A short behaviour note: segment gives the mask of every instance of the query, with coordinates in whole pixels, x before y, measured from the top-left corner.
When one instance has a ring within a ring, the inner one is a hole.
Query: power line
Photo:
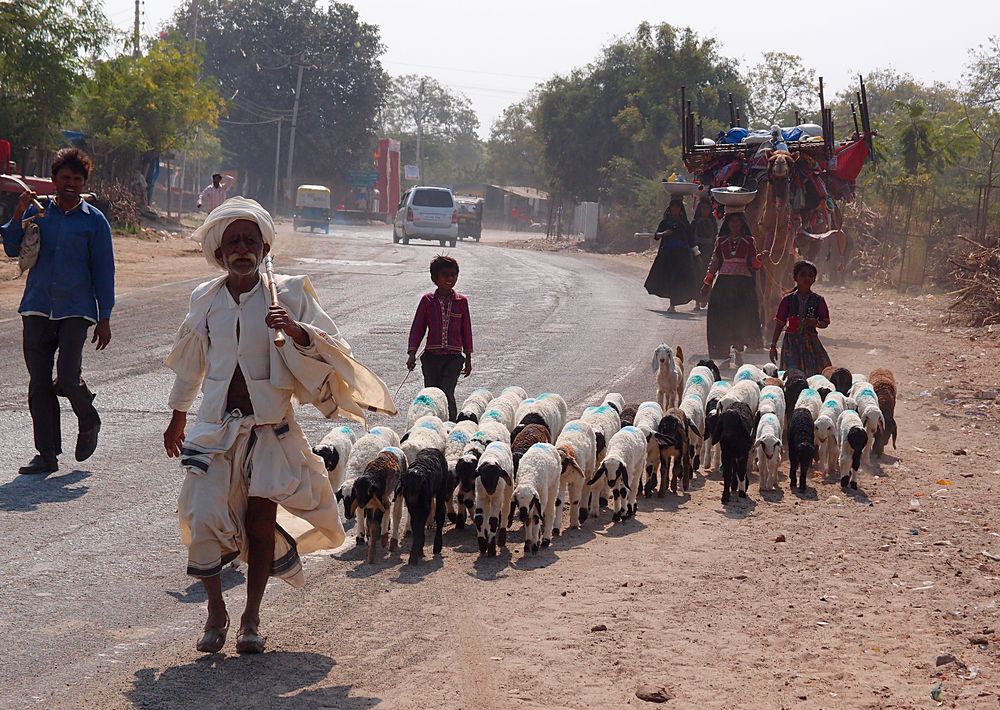
[[[527,79],[537,81],[547,81],[550,77],[542,77],[505,73],[492,72],[479,70],[465,69],[457,67],[445,67],[393,61],[386,61],[382,63],[393,65],[437,70],[444,71],[451,71],[512,78]]]

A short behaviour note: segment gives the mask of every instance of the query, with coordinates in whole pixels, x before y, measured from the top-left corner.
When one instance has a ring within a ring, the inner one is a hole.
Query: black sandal
[[[255,631],[240,632],[237,638],[236,649],[237,653],[244,654],[259,654],[264,652],[265,648],[265,638]]]
[[[202,637],[196,645],[196,649],[200,652],[207,653],[218,653],[224,647],[227,637],[229,626],[229,617],[227,613],[224,627],[213,627],[206,629]]]

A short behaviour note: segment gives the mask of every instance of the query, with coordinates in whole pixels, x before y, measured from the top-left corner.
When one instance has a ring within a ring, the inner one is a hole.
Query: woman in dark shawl
[[[648,293],[671,300],[668,312],[675,313],[677,305],[684,305],[695,298],[697,290],[694,273],[694,264],[692,251],[696,245],[694,232],[688,221],[682,197],[675,197],[671,201],[658,226],[654,238],[660,241],[657,254],[644,285]]]
[[[731,346],[739,354],[746,348],[756,349],[761,347],[761,327],[755,281],[755,274],[762,266],[749,226],[742,212],[728,213],[724,218],[705,278],[701,296],[705,300],[711,288],[707,317],[707,337],[710,357],[714,360],[728,358]]]
[[[714,247],[718,232],[718,223],[714,215],[710,198],[703,198],[697,203],[693,224],[696,244],[700,253],[695,262],[696,273],[700,276],[707,272],[714,252]],[[697,305],[699,309],[707,305],[707,299],[698,298]]]

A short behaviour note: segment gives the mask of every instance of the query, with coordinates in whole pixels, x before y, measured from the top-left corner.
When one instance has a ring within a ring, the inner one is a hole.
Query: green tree
[[[242,0],[238,2],[188,2],[175,13],[174,27],[189,38],[196,23],[198,37],[205,45],[204,72],[217,80],[219,93],[227,100],[228,114],[221,123],[221,138],[227,166],[242,172],[244,193],[270,203],[279,123],[281,127],[281,175],[285,174],[289,136],[299,68],[302,73],[294,157],[293,183],[337,183],[349,168],[370,165],[376,117],[389,81],[378,59],[384,50],[377,27],[360,21],[357,11],[346,3],[334,2],[318,5],[315,0]]]
[[[476,133],[479,122],[468,98],[459,92],[455,92],[429,76],[403,75],[393,79],[384,110],[383,122],[386,133],[401,140],[403,150],[402,157],[421,167],[421,182],[440,182],[458,184],[482,179],[483,146]]]
[[[546,183],[542,167],[542,145],[536,128],[534,115],[538,104],[538,94],[534,91],[528,98],[508,106],[491,127],[490,137],[486,147],[486,173],[489,179],[502,184],[540,187]]]
[[[667,24],[653,26],[643,22],[634,33],[611,43],[594,62],[565,76],[557,76],[541,87],[534,121],[542,146],[543,163],[552,191],[573,199],[595,199],[608,188],[608,175],[622,175],[621,162],[611,162],[616,156],[630,161],[639,176],[647,178],[683,168],[681,163],[680,88],[685,85],[693,109],[704,119],[707,136],[728,124],[728,93],[732,93],[738,106],[746,106],[747,90],[733,67],[735,63],[720,56],[715,39],[703,39],[689,28],[679,29]]]
[[[117,153],[116,158],[126,162],[125,168],[134,167],[140,153],[148,151],[162,152],[183,148],[189,143],[198,129],[209,131],[216,128],[224,105],[215,88],[214,82],[199,81],[202,69],[201,58],[192,45],[176,38],[154,42],[144,56],[136,57],[125,55],[97,64],[93,77],[84,87],[80,102],[80,115],[84,119],[87,131],[100,143]]]
[[[751,68],[746,77],[750,100],[747,109],[749,119],[752,124],[769,127],[774,124],[789,125],[794,122],[795,111],[799,111],[802,117],[818,111],[818,84],[815,70],[804,67],[800,56],[781,52],[764,52],[762,61]]]
[[[41,154],[60,140],[58,128],[74,125],[71,109],[74,96],[89,63],[112,36],[112,29],[99,4],[77,0],[17,0],[13,2],[0,2],[0,94],[0,134],[10,140],[15,147],[37,146]]]

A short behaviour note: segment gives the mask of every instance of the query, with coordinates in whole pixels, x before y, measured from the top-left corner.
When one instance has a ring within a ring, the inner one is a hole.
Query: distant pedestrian
[[[644,285],[649,294],[669,299],[668,313],[676,313],[676,306],[687,304],[697,296],[697,287],[693,261],[697,246],[693,229],[689,223],[682,198],[676,196],[667,207],[653,237],[660,242],[657,254]]]
[[[19,309],[23,325],[23,352],[29,375],[28,404],[32,419],[35,447],[39,454],[18,471],[22,474],[44,474],[58,471],[57,457],[62,453],[59,395],[67,397],[80,424],[74,456],[78,462],[88,459],[96,449],[101,421],[93,402],[94,396],[82,378],[82,354],[90,326],[96,326],[91,340],[99,351],[105,349],[111,340],[110,319],[115,300],[115,268],[111,230],[106,217],[81,197],[93,166],[88,156],[77,148],[60,149],[51,164],[51,174],[55,187],[55,199],[48,198],[41,215],[32,204],[36,193],[28,191],[21,195],[10,221],[1,228],[5,252],[13,258],[19,254],[27,223],[34,222],[40,231],[40,250],[36,264],[30,269]],[[56,380],[52,376],[55,359]]]
[[[780,369],[800,369],[808,376],[819,374],[833,363],[819,339],[817,330],[829,327],[830,315],[825,299],[810,290],[818,275],[817,267],[811,262],[802,260],[793,265],[793,277],[797,286],[781,299],[775,318],[775,325],[770,348],[770,357],[773,362],[778,363],[777,341],[783,330],[785,331],[781,350]]]
[[[209,214],[227,199],[226,194],[228,189],[232,187],[236,180],[230,176],[217,173],[212,175],[212,184],[208,186],[200,193],[197,205],[198,209],[203,209]]]
[[[454,290],[459,274],[459,264],[454,258],[446,256],[436,256],[430,264],[430,275],[437,288],[421,297],[409,332],[407,368],[412,371],[416,364],[416,354],[426,332],[427,338],[425,349],[421,357],[421,365],[425,387],[438,387],[444,391],[448,400],[450,422],[457,419],[457,404],[455,398],[455,389],[460,373],[467,377],[471,375],[473,346],[472,329],[467,298]]]

